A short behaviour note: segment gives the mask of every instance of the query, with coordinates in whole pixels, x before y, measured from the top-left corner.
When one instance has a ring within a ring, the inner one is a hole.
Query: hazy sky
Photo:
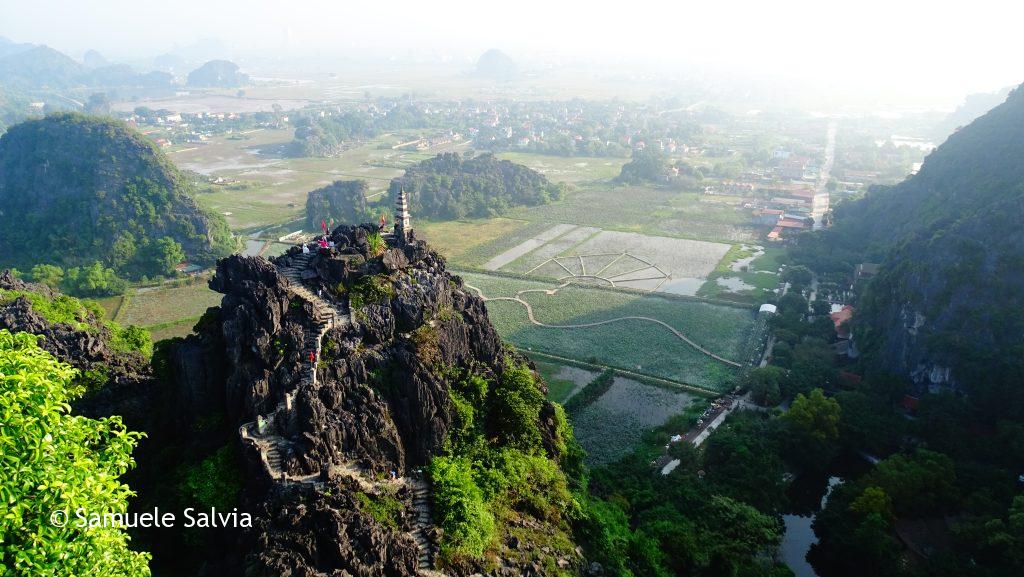
[[[278,50],[295,57],[312,54],[359,58],[369,54],[407,58],[414,55],[470,61],[486,48],[499,47],[518,59],[579,59],[654,62],[667,69],[687,63],[815,79],[831,84],[881,86],[907,92],[958,95],[1024,82],[1020,25],[1024,10],[1011,0],[982,0],[947,2],[940,0],[774,1],[700,0],[696,2],[633,0],[619,2],[547,0],[401,1],[139,0],[0,0],[0,34],[17,41],[49,44],[79,59],[86,48],[96,48],[110,57],[140,60],[207,37],[221,39],[236,56],[268,54]]]

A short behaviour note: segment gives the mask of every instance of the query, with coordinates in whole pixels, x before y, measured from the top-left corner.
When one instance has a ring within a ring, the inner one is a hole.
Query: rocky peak
[[[178,375],[198,375],[201,382],[185,385],[196,398],[222,402],[231,422],[237,423],[250,481],[245,495],[252,508],[266,513],[242,545],[252,574],[278,575],[287,567],[296,575],[349,574],[422,575],[433,568],[440,532],[432,520],[428,482],[420,471],[443,452],[458,421],[450,383],[453,370],[469,371],[496,383],[507,369],[507,357],[523,360],[504,346],[488,319],[483,300],[463,288],[462,280],[448,272],[443,259],[413,235],[401,239],[366,224],[339,227],[308,245],[295,247],[271,260],[237,255],[220,260],[209,287],[224,294],[220,309],[212,309],[175,353]],[[386,523],[366,513],[358,499],[378,499],[397,504],[397,517]],[[548,403],[537,417],[537,425],[550,453],[556,425],[553,408]],[[194,365],[209,361],[219,368],[207,371]]]

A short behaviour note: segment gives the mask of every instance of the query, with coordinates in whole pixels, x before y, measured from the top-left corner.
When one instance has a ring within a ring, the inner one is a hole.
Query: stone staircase
[[[302,273],[308,266],[313,254],[304,254],[293,258],[293,262],[288,266],[279,266],[279,270],[289,281],[288,292],[310,303],[313,309],[313,326],[305,329],[303,341],[305,345],[301,353],[301,362],[309,365],[303,371],[296,389],[287,393],[284,400],[269,414],[255,422],[247,423],[240,428],[242,438],[255,444],[260,453],[264,466],[271,478],[287,484],[298,483],[317,483],[321,477],[320,472],[299,476],[290,475],[283,468],[283,457],[288,442],[283,438],[270,432],[279,419],[288,419],[287,428],[294,428],[297,417],[292,405],[297,390],[317,383],[316,366],[320,359],[322,339],[328,330],[347,325],[351,321],[343,307],[331,304],[315,294],[303,285]]]
[[[410,533],[416,543],[419,552],[418,563],[421,568],[433,569],[434,548],[427,536],[427,532],[433,525],[430,511],[428,486],[424,480],[406,480],[406,484],[413,490],[413,508],[416,514],[414,525],[415,529]]]
[[[288,440],[272,432],[279,419],[289,419],[288,427],[294,430],[297,417],[292,405],[297,390],[317,383],[316,366],[320,359],[322,338],[328,330],[352,324],[350,314],[345,308],[328,302],[303,285],[303,273],[308,267],[314,254],[303,254],[291,258],[290,265],[278,267],[282,275],[289,280],[289,292],[312,305],[314,326],[306,328],[304,334],[306,346],[301,353],[303,363],[310,363],[304,371],[295,390],[286,393],[285,397],[272,412],[254,422],[245,423],[239,429],[241,437],[255,446],[260,454],[263,465],[270,477],[280,484],[316,486],[322,482],[321,471],[301,476],[291,475],[284,470],[284,455],[287,451]],[[414,528],[409,534],[418,548],[418,574],[422,577],[447,577],[444,573],[434,570],[435,549],[427,535],[433,525],[430,509],[428,484],[425,480],[403,477],[389,481],[375,481],[359,466],[350,462],[330,466],[329,472],[333,475],[343,475],[356,481],[364,492],[375,491],[382,485],[390,483],[408,486],[413,491],[413,506],[416,516],[413,522]],[[316,362],[309,362],[311,351]]]

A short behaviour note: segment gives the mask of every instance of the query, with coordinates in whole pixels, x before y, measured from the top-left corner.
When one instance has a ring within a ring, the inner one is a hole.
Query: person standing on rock
[[[316,354],[314,351],[310,351],[309,354],[309,359],[311,364],[315,364],[316,358]]]

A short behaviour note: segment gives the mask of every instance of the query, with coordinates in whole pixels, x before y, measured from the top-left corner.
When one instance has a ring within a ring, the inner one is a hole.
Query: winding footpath
[[[448,577],[434,569],[435,547],[427,537],[434,525],[429,502],[429,486],[424,479],[404,477],[383,481],[375,479],[359,466],[350,462],[328,466],[325,476],[323,470],[300,476],[290,474],[283,468],[283,454],[287,452],[288,440],[272,432],[277,419],[297,419],[293,404],[297,391],[301,388],[317,385],[316,363],[308,361],[311,352],[314,359],[320,360],[322,339],[329,329],[344,327],[351,323],[350,314],[341,307],[329,303],[302,285],[302,275],[313,255],[304,254],[293,258],[291,266],[279,267],[280,273],[289,280],[288,292],[312,304],[314,327],[306,329],[304,342],[309,344],[301,351],[301,361],[305,367],[299,384],[295,390],[286,392],[285,397],[272,412],[240,427],[239,432],[244,442],[251,443],[258,450],[264,469],[278,484],[317,487],[323,486],[326,477],[341,475],[354,480],[363,492],[391,494],[395,488],[407,487],[411,491],[414,514],[412,531],[405,533],[415,542],[418,552],[418,575],[422,577]]]
[[[573,281],[568,281],[553,289],[529,289],[518,291],[511,297],[487,297],[482,290],[465,282],[464,287],[477,292],[480,298],[486,301],[509,301],[518,303],[525,307],[529,321],[537,326],[558,329],[573,329],[588,328],[625,321],[634,320],[650,322],[661,326],[670,331],[673,335],[701,353],[719,362],[742,369],[742,364],[716,354],[704,348],[670,325],[658,319],[642,316],[625,316],[588,323],[561,325],[555,325],[544,323],[536,319],[531,305],[520,297],[526,293],[542,293],[549,296],[553,296],[560,290],[570,285]]]

